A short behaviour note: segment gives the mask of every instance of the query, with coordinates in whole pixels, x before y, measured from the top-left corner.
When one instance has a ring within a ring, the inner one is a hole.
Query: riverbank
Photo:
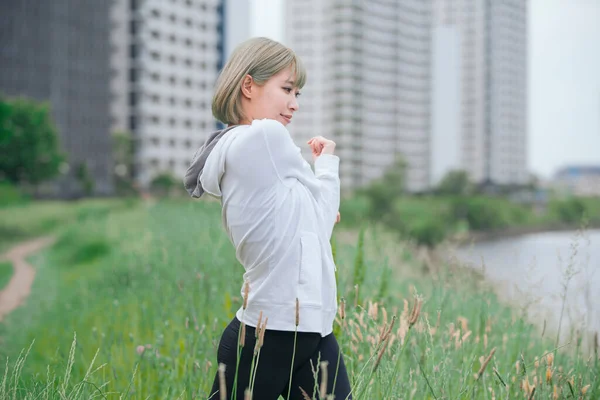
[[[10,314],[0,326],[0,354],[10,358],[8,376],[13,376],[17,359],[16,379],[11,379],[8,388],[28,397],[59,398],[59,394],[46,391],[58,387],[72,399],[104,396],[109,399],[130,395],[139,398],[208,397],[216,367],[216,346],[224,328],[241,305],[240,284],[243,270],[221,225],[219,204],[203,202],[159,201],[152,204],[139,204],[127,208],[104,204],[90,205],[79,217],[66,220],[57,233],[57,244],[29,260],[38,272],[27,303]],[[600,392],[595,379],[599,372],[595,360],[584,358],[571,347],[559,350],[550,366],[546,354],[553,352],[553,339],[544,336],[515,309],[500,301],[486,280],[462,267],[427,259],[409,243],[397,240],[397,234],[371,227],[361,233],[337,226],[333,232],[339,296],[345,300],[345,314],[339,313],[334,326],[357,399],[424,398],[429,393],[438,398],[459,398],[469,392],[469,398],[530,398],[534,384],[536,397],[547,398],[553,391],[568,394],[570,379],[575,393],[584,390],[595,399]],[[551,384],[540,378],[548,365],[554,372]],[[19,352],[32,344],[27,361],[20,360]],[[38,213],[34,203],[22,219]],[[527,387],[514,383],[526,380],[532,384]],[[58,377],[48,385],[47,375]]]
[[[453,245],[462,246],[470,244],[480,243],[517,237],[527,235],[548,232],[559,232],[576,231],[581,229],[581,225],[562,223],[559,222],[536,226],[519,226],[487,231],[478,231],[457,233],[448,239]],[[596,229],[600,229],[600,223],[596,222],[585,227],[584,230]]]
[[[473,196],[403,196],[393,199],[367,192],[344,198],[340,207],[343,225],[355,228],[374,222],[382,224],[399,234],[402,239],[414,241],[432,248],[446,240],[481,241],[515,235],[551,230],[577,229],[583,219],[591,226],[600,226],[600,200],[592,198],[579,198],[551,199],[543,210],[535,208],[531,205],[513,203],[507,197],[477,195]]]
[[[540,332],[544,330],[556,335],[559,330],[562,345],[572,339],[574,343],[583,343],[583,347],[590,350],[598,346],[597,339],[600,329],[600,300],[595,294],[596,288],[600,286],[600,229],[589,228],[585,230],[565,230],[546,231],[474,243],[455,249],[445,249],[445,256],[451,253],[478,274],[482,274],[501,299],[517,308],[525,306],[529,321],[537,326]]]

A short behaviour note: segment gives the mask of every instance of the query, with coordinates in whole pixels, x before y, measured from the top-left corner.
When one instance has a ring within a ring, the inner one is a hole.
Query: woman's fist
[[[313,160],[322,154],[334,154],[336,143],[333,141],[325,138],[321,136],[317,136],[310,139],[307,143],[311,147],[313,158]]]

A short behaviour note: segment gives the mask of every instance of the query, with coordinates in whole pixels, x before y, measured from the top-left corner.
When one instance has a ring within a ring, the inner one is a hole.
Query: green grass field
[[[0,398],[87,399],[91,398],[174,399],[207,398],[216,370],[216,349],[221,332],[241,304],[240,290],[242,270],[221,225],[219,204],[187,200],[146,203],[134,201],[106,200],[74,203],[45,203],[0,209],[1,232],[19,232],[22,239],[40,233],[53,233],[57,238],[55,245],[30,259],[38,271],[29,300],[0,323]],[[521,312],[499,303],[492,290],[476,274],[455,266],[437,266],[419,261],[412,249],[379,229],[366,229],[363,246],[358,246],[358,232],[337,228],[334,233],[340,296],[347,299],[345,320],[337,319],[336,330],[351,377],[355,399],[500,399],[531,398],[539,399],[600,398],[598,354],[582,352],[579,340],[554,352],[555,334],[539,332],[522,318]],[[424,302],[419,316],[411,326],[411,312],[417,294]],[[396,319],[385,340],[380,340],[395,315]],[[357,302],[355,281],[361,282]]]
[[[6,286],[10,280],[13,274],[13,268],[11,263],[6,261],[2,261],[4,262],[0,262],[0,290]]]

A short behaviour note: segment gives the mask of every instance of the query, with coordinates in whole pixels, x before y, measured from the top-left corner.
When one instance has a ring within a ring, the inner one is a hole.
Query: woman
[[[223,224],[236,250],[236,256],[245,269],[241,291],[245,302],[221,336],[217,357],[219,364],[225,364],[225,379],[227,394],[230,399],[237,378],[235,391],[241,400],[247,387],[253,386],[253,399],[276,400],[280,395],[287,399],[302,399],[302,390],[312,397],[315,384],[311,363],[316,367],[319,361],[327,361],[327,394],[334,393],[336,399],[350,398],[350,386],[345,366],[332,330],[337,309],[335,271],[330,241],[333,228],[339,217],[340,184],[338,171],[339,158],[334,155],[335,143],[320,136],[312,138],[308,143],[312,150],[314,162],[314,172],[292,140],[286,128],[299,108],[297,99],[306,79],[305,69],[294,52],[277,42],[264,38],[253,38],[237,47],[222,71],[216,85],[212,106],[214,117],[228,125],[226,129],[213,133],[197,152],[185,178],[186,189],[194,197],[200,197],[204,192],[221,199]],[[256,346],[256,326],[262,327],[267,324],[257,366],[251,378],[252,361]],[[239,331],[245,332],[239,366],[237,360]],[[211,393],[212,398],[220,398],[218,374]]]

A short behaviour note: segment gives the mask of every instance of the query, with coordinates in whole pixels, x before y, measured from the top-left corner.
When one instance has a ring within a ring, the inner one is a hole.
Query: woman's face
[[[258,86],[248,74],[242,83],[242,100],[243,110],[246,117],[241,123],[251,124],[252,120],[265,118],[277,120],[286,126],[291,122],[293,115],[299,108],[297,98],[299,95],[299,89],[295,87],[294,76],[292,75],[291,66],[272,76],[263,86]]]

